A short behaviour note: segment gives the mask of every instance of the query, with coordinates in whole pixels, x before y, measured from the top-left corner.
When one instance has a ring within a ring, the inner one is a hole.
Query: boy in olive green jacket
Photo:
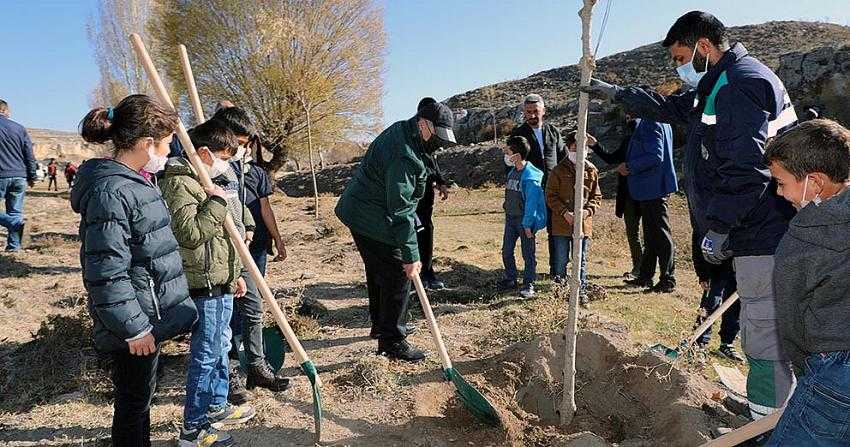
[[[245,280],[240,277],[242,268],[239,257],[224,228],[225,217],[230,213],[242,235],[254,228],[250,213],[244,213],[237,193],[238,187],[232,187],[237,180],[227,161],[234,154],[238,144],[233,133],[219,122],[211,119],[189,131],[191,138],[214,184],[212,188],[203,188],[195,170],[186,158],[173,158],[168,161],[160,187],[172,217],[172,230],[178,242],[189,287],[189,292],[198,309],[199,319],[192,332],[184,412],[184,421],[179,442],[179,446],[196,446],[203,442],[209,427],[220,428],[247,421],[256,414],[250,406],[236,407],[228,404],[229,374],[228,353],[230,349],[231,331],[229,324],[233,309],[233,299],[243,296],[246,290]]]

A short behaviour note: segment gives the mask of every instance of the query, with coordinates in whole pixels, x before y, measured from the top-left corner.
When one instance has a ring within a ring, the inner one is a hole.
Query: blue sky
[[[581,0],[520,1],[516,0],[380,0],[385,12],[385,25],[388,38],[383,102],[385,122],[390,123],[411,116],[419,99],[425,95],[441,99],[491,83],[520,78],[546,69],[576,63],[580,54],[580,23],[576,14]],[[94,6],[94,0],[1,0],[0,52],[4,57],[0,77],[0,97],[10,103],[14,119],[29,127],[72,130],[88,109],[88,96],[97,81],[97,72],[85,33],[85,23]],[[708,8],[729,26],[776,20],[818,20],[850,25],[850,9],[846,0],[715,0],[711,2],[674,0],[615,0],[600,51],[601,56],[660,40],[677,17],[691,9]],[[599,19],[606,0],[599,0],[595,19]]]

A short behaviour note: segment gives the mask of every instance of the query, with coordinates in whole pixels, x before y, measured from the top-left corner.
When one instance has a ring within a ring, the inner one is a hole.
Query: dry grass
[[[352,387],[378,395],[387,394],[396,391],[399,387],[399,376],[391,370],[389,358],[373,354],[360,357],[354,360],[352,364],[350,373],[341,375],[335,378],[334,382],[344,387]]]

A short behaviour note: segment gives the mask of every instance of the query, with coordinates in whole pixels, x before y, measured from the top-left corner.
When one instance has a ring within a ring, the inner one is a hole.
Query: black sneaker
[[[675,283],[668,281],[660,281],[659,283],[646,289],[643,293],[660,293],[667,294],[675,292]]]
[[[234,441],[228,433],[216,430],[210,426],[189,430],[184,427],[181,428],[178,443],[178,447],[226,447],[234,445]]]
[[[412,323],[405,323],[405,331],[406,335],[410,335],[418,331],[418,327]],[[379,337],[378,329],[373,327],[370,331],[370,338],[374,339],[378,339]]]
[[[518,282],[515,280],[502,279],[496,284],[497,291],[503,292],[508,291],[515,291],[518,287]]]
[[[227,404],[225,407],[217,411],[214,411],[207,413],[207,417],[211,426],[217,429],[221,429],[222,427],[236,425],[244,423],[255,417],[256,413],[253,407],[249,405],[244,405],[238,406]]]
[[[631,279],[624,279],[624,283],[627,285],[640,288],[647,287],[653,287],[652,279],[633,278]]]
[[[257,387],[262,387],[274,392],[281,392],[287,390],[290,385],[290,379],[283,377],[276,377],[268,364],[264,362],[262,365],[256,366],[249,366],[246,376],[247,376],[247,381],[246,385],[248,389],[253,389]]]
[[[437,291],[446,289],[445,283],[437,277],[433,277],[424,283],[425,289],[432,291]]]
[[[721,356],[736,362],[743,362],[746,360],[739,354],[734,346],[730,344],[721,344],[716,352]]]
[[[254,394],[247,390],[243,384],[237,368],[231,368],[229,376],[229,381],[228,402],[229,402],[235,405],[242,405],[254,399]]]
[[[425,352],[416,347],[405,340],[388,343],[379,342],[377,354],[393,359],[415,362],[424,360],[426,356]]]

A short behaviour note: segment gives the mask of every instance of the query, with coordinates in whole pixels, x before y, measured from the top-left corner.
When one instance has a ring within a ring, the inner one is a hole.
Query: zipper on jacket
[[[152,300],[157,320],[161,320],[160,308],[159,305],[158,298],[155,291],[155,285],[153,279],[149,277],[149,283]]]
[[[204,267],[204,274],[206,279],[209,297],[213,296],[212,295],[212,286],[209,274],[210,263],[211,251],[209,248],[209,241],[204,243],[205,254]]]

